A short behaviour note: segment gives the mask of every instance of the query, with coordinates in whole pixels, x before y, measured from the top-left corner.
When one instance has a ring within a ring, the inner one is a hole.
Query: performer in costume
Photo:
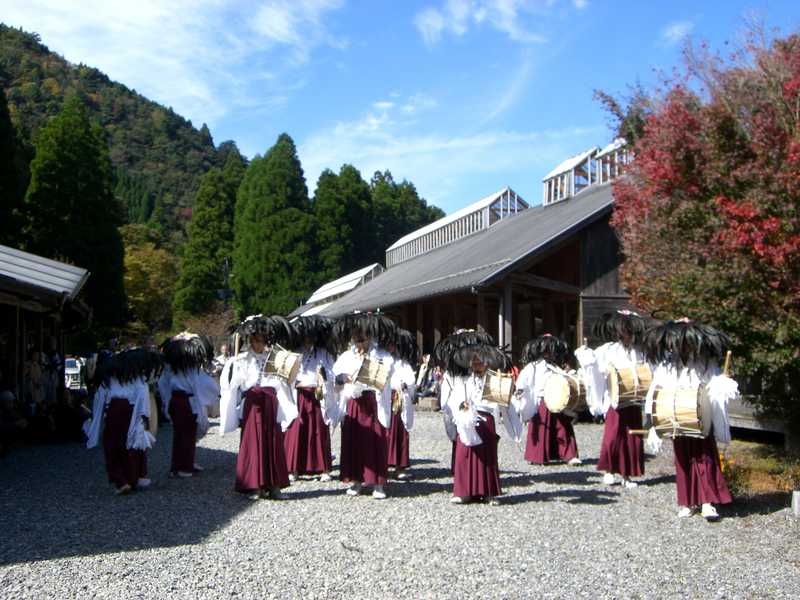
[[[519,374],[516,384],[517,393],[514,400],[523,422],[528,422],[528,433],[524,459],[533,464],[545,464],[557,460],[565,461],[570,465],[581,465],[571,416],[565,413],[551,413],[543,401],[546,378],[557,372],[554,367],[563,368],[567,363],[568,349],[566,342],[547,333],[527,342],[523,349],[522,359],[525,366]]]
[[[214,404],[220,396],[220,388],[216,381],[202,369],[213,359],[213,344],[206,338],[186,331],[165,341],[161,347],[165,365],[158,383],[158,390],[163,402],[168,403],[168,413],[173,424],[172,454],[170,472],[172,476],[186,478],[204,469],[195,461],[197,440],[203,437],[209,429],[208,406]]]
[[[117,353],[96,366],[95,379],[99,384],[94,394],[92,418],[83,425],[87,438],[87,449],[95,448],[100,442],[101,436],[109,481],[115,486],[117,494],[126,494],[133,490],[148,487],[152,482],[147,476],[147,465],[146,450],[153,446],[155,439],[148,429],[151,412],[151,400],[148,383],[160,370],[162,363],[161,354],[145,349],[137,348]]]
[[[619,476],[624,487],[633,488],[639,485],[630,478],[644,475],[644,458],[643,441],[640,436],[628,434],[630,429],[642,429],[642,409],[640,403],[612,406],[607,380],[609,369],[612,365],[617,371],[627,370],[637,378],[637,366],[646,362],[642,346],[646,323],[640,315],[630,310],[604,314],[593,326],[593,334],[604,343],[593,351],[585,346],[575,350],[575,355],[584,372],[587,385],[587,398],[591,413],[596,416],[605,416],[604,432],[597,469],[604,473],[602,482],[608,486],[619,482],[615,476]],[[647,384],[641,393],[642,400],[647,390]]]
[[[435,354],[444,360],[444,368],[451,376],[452,389],[443,397],[446,431],[455,443],[453,459],[454,487],[451,504],[464,504],[481,498],[491,505],[497,505],[502,494],[497,455],[499,437],[496,432],[496,422],[501,416],[511,439],[518,440],[521,435],[522,427],[513,404],[505,407],[484,398],[484,389],[487,368],[504,371],[509,369],[510,361],[503,351],[495,345],[491,336],[483,332],[463,331],[449,336]]]
[[[700,506],[702,516],[708,520],[715,520],[719,517],[714,505],[730,503],[732,499],[721,470],[716,442],[727,443],[731,440],[727,409],[728,402],[738,395],[738,384],[720,370],[720,365],[730,344],[729,336],[709,326],[684,319],[680,321],[670,321],[648,330],[645,335],[644,345],[648,359],[656,365],[645,403],[645,429],[653,425],[652,418],[657,390],[661,388],[686,388],[697,390],[704,385],[708,400],[702,418],[711,420],[710,433],[705,437],[677,436],[673,438],[674,456],[676,472],[677,501],[680,508],[678,516],[683,518],[695,514]]]
[[[391,388],[389,383],[393,374],[393,358],[384,348],[396,335],[395,325],[387,318],[379,314],[361,313],[340,318],[334,327],[334,337],[340,348],[350,346],[339,355],[333,368],[339,400],[339,413],[341,420],[341,444],[340,479],[351,484],[346,493],[352,496],[360,494],[363,485],[373,486],[372,496],[376,499],[386,499],[385,486],[388,474],[388,428],[390,424],[391,406]],[[388,370],[388,377],[381,389],[358,382],[355,378],[365,359],[382,363]]]
[[[319,475],[321,481],[331,481],[331,442],[329,426],[337,421],[338,408],[333,387],[333,358],[328,349],[331,345],[333,321],[323,316],[298,317],[293,323],[302,341],[302,346],[298,350],[302,355],[302,363],[293,387],[293,393],[298,409],[298,416],[286,431],[284,442],[290,482],[299,475]]]
[[[410,438],[409,433],[413,427],[414,415],[414,409],[413,404],[416,391],[416,380],[413,366],[418,362],[418,351],[415,336],[408,331],[398,328],[396,341],[389,344],[388,350],[395,360],[393,376],[390,382],[392,403],[391,419],[388,436],[388,469],[395,469],[397,479],[403,480],[408,478],[407,470],[410,465]]]
[[[249,349],[235,357],[230,367],[229,382],[223,377],[223,391],[221,399],[220,433],[224,434],[241,426],[241,436],[236,468],[235,491],[248,494],[251,499],[261,498],[284,499],[281,489],[290,486],[284,447],[284,433],[298,415],[289,383],[264,371],[270,349],[277,344],[290,348],[296,344],[297,332],[285,318],[279,316],[267,317],[256,315],[247,318],[238,328],[238,334],[249,341]]]

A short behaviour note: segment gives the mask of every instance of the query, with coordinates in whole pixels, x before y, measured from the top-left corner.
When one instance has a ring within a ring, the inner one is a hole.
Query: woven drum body
[[[289,383],[294,381],[300,369],[302,358],[300,354],[282,350],[273,350],[270,354],[265,365],[265,373],[269,375],[273,375]]]
[[[579,379],[570,375],[565,372],[553,372],[548,377],[544,387],[544,403],[550,413],[573,412],[577,412],[581,410],[585,404],[585,391]]]
[[[514,389],[513,375],[505,374],[492,370],[488,370],[486,376],[483,391],[483,399],[508,408]]]
[[[658,388],[654,394],[653,423],[658,435],[665,437],[689,437],[702,438],[707,437],[710,431],[711,423],[709,399],[705,385],[698,388]]]
[[[365,358],[355,378],[355,382],[379,390],[383,390],[388,382],[389,376],[389,366],[381,362],[375,361]]]
[[[652,381],[652,373],[648,365],[644,363],[638,363],[633,367],[617,369],[614,365],[609,365],[607,377],[608,389],[612,408],[624,408],[633,404],[642,404]]]
[[[154,394],[151,391],[149,394],[149,402],[150,412],[148,430],[154,437],[157,435],[158,427],[158,419],[159,413],[158,406],[156,402]]]

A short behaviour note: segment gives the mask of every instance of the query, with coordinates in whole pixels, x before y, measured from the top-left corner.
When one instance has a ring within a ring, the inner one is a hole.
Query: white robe
[[[227,376],[221,378],[220,416],[220,435],[233,431],[239,427],[239,423],[243,416],[244,404],[243,398],[247,391],[254,387],[271,387],[275,389],[278,402],[276,421],[281,425],[282,431],[286,431],[292,422],[298,415],[297,407],[293,400],[292,391],[287,383],[281,379],[264,373],[264,365],[268,352],[260,353],[249,350],[238,355],[229,363],[230,383]],[[223,376],[227,374],[223,369]]]
[[[365,356],[371,360],[385,362],[390,368],[386,386],[381,390],[371,388],[355,382],[345,384],[338,390],[339,400],[339,407],[338,418],[342,419],[347,411],[347,403],[351,399],[360,397],[363,391],[372,390],[376,392],[377,409],[378,419],[382,426],[386,428],[390,427],[391,407],[391,387],[389,383],[393,375],[394,367],[394,360],[390,354],[372,343]],[[356,352],[355,345],[338,357],[333,367],[334,375],[347,375],[353,380],[363,362],[363,357]]]
[[[702,384],[706,385],[710,402],[711,417],[715,438],[722,443],[729,443],[731,439],[730,428],[727,409],[729,401],[738,395],[738,385],[736,381],[720,373],[720,368],[716,365],[707,366],[697,363],[691,364],[679,369],[670,364],[661,363],[654,369],[652,381],[645,400],[645,414],[652,415],[654,397],[656,389],[663,387],[683,387],[696,389]]]
[[[325,369],[326,379],[322,386],[323,397],[320,403],[323,420],[327,426],[338,422],[338,406],[334,387],[333,358],[325,349],[318,348],[311,350],[303,351],[301,365],[294,383],[293,396],[297,404],[297,387],[311,387],[316,388],[318,384],[318,379],[317,375],[321,366]]]
[[[95,393],[93,403],[93,417],[84,424],[84,431],[87,436],[87,448],[91,449],[99,445],[104,418],[105,407],[113,398],[124,398],[133,406],[133,410],[127,436],[126,446],[130,449],[145,450],[153,446],[155,439],[144,427],[144,418],[150,418],[150,394],[147,382],[142,377],[122,385],[116,378],[110,378],[108,382],[98,387]]]
[[[162,401],[167,409],[171,401],[173,391],[182,391],[189,395],[189,402],[192,413],[197,417],[197,439],[202,438],[207,432],[209,428],[208,411],[208,406],[215,404],[220,396],[220,386],[208,373],[196,368],[181,372],[173,372],[169,366],[165,366],[158,382],[158,388]]]
[[[472,374],[466,377],[462,376],[453,378],[452,383],[452,390],[447,401],[448,415],[455,427],[459,438],[465,446],[478,446],[482,441],[477,431],[477,426],[479,422],[486,419],[479,412],[489,413],[494,417],[495,423],[502,419],[509,437],[516,441],[520,441],[523,428],[513,402],[506,408],[496,403],[483,400],[483,392],[485,377]]]
[[[629,349],[619,342],[609,342],[593,350],[585,346],[580,347],[574,352],[583,372],[583,379],[586,386],[587,400],[591,414],[595,416],[605,415],[611,405],[611,399],[608,387],[607,380],[609,365],[613,365],[618,370],[635,367],[639,363],[645,363],[644,355],[632,348]]]
[[[455,377],[449,373],[445,372],[440,386],[439,397],[439,403],[441,410],[446,434],[451,441],[455,441],[458,431],[455,422],[454,416],[450,408],[449,399],[453,393]]]
[[[403,360],[396,360],[394,369],[390,384],[391,389],[400,395],[402,404],[400,412],[400,415],[407,432],[412,430],[414,422],[414,414],[413,401],[415,396],[416,382],[415,374],[411,365],[407,362]],[[405,392],[402,388],[404,383],[406,386]]]
[[[543,400],[545,383],[550,375],[557,372],[554,367],[543,359],[534,362],[528,363],[519,374],[515,385],[516,391],[512,399],[512,403],[519,415],[520,421],[524,423],[535,417]]]

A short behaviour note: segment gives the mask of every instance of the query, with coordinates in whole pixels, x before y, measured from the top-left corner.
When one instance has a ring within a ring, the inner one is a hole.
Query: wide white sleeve
[[[533,363],[528,363],[519,373],[515,384],[516,392],[512,398],[512,403],[521,422],[526,422],[533,418],[538,409],[538,401],[534,394],[534,389],[535,367]]]
[[[583,380],[586,387],[586,396],[590,413],[594,416],[604,415],[607,411],[610,403],[606,401],[607,387],[607,378],[600,354],[583,345],[574,352],[583,373]]]
[[[161,400],[164,412],[168,412],[171,400],[172,386],[172,372],[170,366],[165,366],[158,380],[157,387]]]
[[[239,407],[242,393],[241,387],[243,379],[241,372],[242,363],[233,357],[226,366],[230,371],[230,381],[226,376],[225,383],[221,386],[220,405],[220,417],[219,434],[222,435],[234,431],[239,427],[240,415]]]
[[[149,418],[150,414],[150,405],[149,386],[143,381],[128,385],[129,393],[133,394],[133,410],[129,426],[127,440],[127,446],[129,449],[146,450],[153,447],[155,440],[154,436],[144,427],[144,417]]]
[[[104,385],[100,385],[95,392],[93,402],[92,418],[86,421],[84,425],[84,431],[87,437],[86,448],[91,449],[98,445],[103,424],[105,405],[108,398],[108,388]]]
[[[501,407],[500,411],[506,431],[511,439],[517,442],[521,441],[523,434],[524,427],[519,415],[512,402],[508,407]]]
[[[481,419],[474,407],[467,397],[466,385],[458,378],[453,384],[452,392],[449,397],[448,404],[456,429],[458,437],[464,446],[475,446],[481,444],[483,441],[477,431],[477,425]]]
[[[714,435],[717,440],[722,443],[729,443],[731,439],[730,427],[728,415],[728,405],[730,401],[738,396],[739,392],[737,382],[731,378],[721,374],[712,376],[707,386],[711,406]]]

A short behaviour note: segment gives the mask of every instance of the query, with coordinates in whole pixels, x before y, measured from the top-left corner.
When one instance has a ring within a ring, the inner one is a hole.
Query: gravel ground
[[[287,489],[287,501],[249,500],[232,492],[238,435],[217,436],[215,430],[201,442],[198,459],[208,470],[190,480],[167,479],[170,428],[161,428],[157,448],[149,455],[153,489],[122,497],[113,496],[104,476],[102,453],[73,445],[21,448],[0,462],[0,597],[9,598],[466,598],[574,597],[645,598],[797,598],[800,593],[800,524],[782,504],[763,500],[740,501],[721,510],[722,520],[712,524],[697,517],[678,521],[670,444],[659,457],[649,460],[643,484],[634,490],[603,486],[594,467],[603,427],[586,424],[576,426],[580,452],[587,462],[581,467],[527,465],[515,443],[500,440],[500,463],[505,496],[503,505],[451,506],[450,446],[437,413],[418,413],[412,440],[413,482],[391,482],[386,501],[345,497],[343,484],[301,480]],[[334,453],[338,453],[338,430],[334,437]]]

